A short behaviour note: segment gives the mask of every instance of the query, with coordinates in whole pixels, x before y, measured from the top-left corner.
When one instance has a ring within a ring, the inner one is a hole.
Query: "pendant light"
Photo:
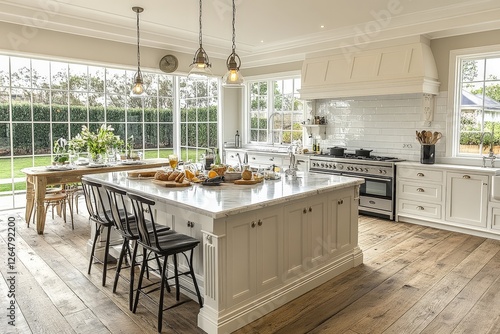
[[[205,76],[211,76],[212,74],[210,69],[211,65],[209,61],[209,58],[202,45],[202,0],[199,0],[199,47],[194,56],[193,61],[191,65],[191,69],[188,74],[188,77]]]
[[[243,83],[244,79],[239,70],[241,65],[240,57],[236,54],[235,49],[236,49],[235,42],[235,19],[236,11],[235,0],[232,0],[233,9],[232,26],[232,52],[227,59],[226,63],[228,72],[224,75],[222,85],[227,88],[239,88],[243,87]]]
[[[143,79],[142,74],[140,68],[140,48],[139,43],[140,39],[139,26],[139,15],[144,9],[140,7],[132,7],[132,9],[137,15],[137,66],[137,71],[134,77],[134,85],[130,93],[130,96],[140,98],[147,96],[143,84]]]

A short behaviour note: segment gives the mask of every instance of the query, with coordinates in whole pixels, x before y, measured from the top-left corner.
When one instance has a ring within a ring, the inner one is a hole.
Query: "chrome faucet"
[[[271,120],[277,115],[281,115],[283,118],[282,112],[273,112],[275,113],[271,113],[268,118],[268,124],[267,122],[268,127],[268,131],[267,131],[271,138],[271,144],[274,145],[274,136],[273,129],[271,124]],[[281,142],[281,130],[280,132],[280,144]]]
[[[482,157],[483,161],[483,166],[481,167],[485,168],[486,166],[486,160],[489,160],[490,162],[490,167],[494,168],[494,162],[496,158],[493,151],[494,137],[493,132],[483,132],[480,137],[481,147],[482,148],[485,134],[486,134],[490,135],[490,139],[491,139],[489,152],[488,156],[484,156]]]

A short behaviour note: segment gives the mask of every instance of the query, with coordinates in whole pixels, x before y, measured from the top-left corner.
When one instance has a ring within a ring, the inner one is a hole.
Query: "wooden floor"
[[[493,240],[414,225],[360,216],[360,245],[364,254],[364,264],[350,270],[273,312],[240,329],[235,333],[333,333],[337,334],[374,333],[500,333],[500,242]],[[47,219],[45,236],[38,236],[33,226],[27,229],[22,217],[23,213],[19,210],[0,213],[0,295],[0,333],[156,333],[156,306],[145,298],[141,300],[136,315],[128,311],[127,283],[122,280],[115,295],[111,290],[114,271],[109,271],[107,287],[101,287],[101,267],[95,264],[91,275],[87,275],[86,246],[89,234],[89,224],[84,216],[78,216],[74,231],[58,217],[55,221]],[[7,263],[7,219],[16,216],[16,244],[17,268],[15,293],[18,306],[15,329],[7,324],[6,311],[8,306]],[[195,302],[189,302],[179,307],[165,311],[163,333],[204,333],[195,326],[198,306]],[[166,304],[174,300],[169,295]]]

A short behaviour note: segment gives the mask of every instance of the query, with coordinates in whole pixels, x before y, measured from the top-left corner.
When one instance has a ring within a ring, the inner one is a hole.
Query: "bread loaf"
[[[168,178],[168,181],[174,181],[179,174],[179,172],[178,171],[175,171],[171,172],[171,173]]]
[[[169,176],[168,172],[163,171],[159,170],[161,171],[157,171],[154,177],[156,180],[167,181]]]
[[[179,175],[175,180],[175,182],[180,183],[182,183],[184,181],[185,175],[184,173],[179,173]]]

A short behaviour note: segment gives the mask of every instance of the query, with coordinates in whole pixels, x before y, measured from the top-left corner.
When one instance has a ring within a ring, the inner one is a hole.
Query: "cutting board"
[[[180,183],[173,181],[166,181],[156,180],[152,180],[153,183],[166,187],[187,187],[191,185],[192,184],[188,181],[184,181],[181,183]]]
[[[130,177],[154,177],[154,176],[159,169],[155,168],[157,169],[145,169],[128,171],[127,174]]]
[[[262,182],[262,180],[258,181],[253,179],[249,180],[238,179],[240,180],[234,180],[234,184],[241,185],[251,185],[256,184]]]

